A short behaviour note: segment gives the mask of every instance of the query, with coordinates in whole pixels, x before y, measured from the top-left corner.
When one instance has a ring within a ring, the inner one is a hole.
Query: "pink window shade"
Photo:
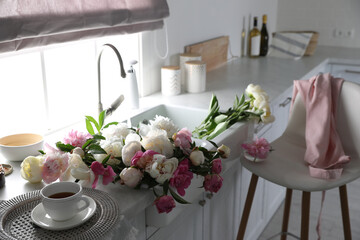
[[[162,28],[163,24],[163,18],[169,16],[169,9],[166,0],[0,0],[0,53],[14,51],[32,47],[38,47],[52,44],[118,34],[132,33]]]

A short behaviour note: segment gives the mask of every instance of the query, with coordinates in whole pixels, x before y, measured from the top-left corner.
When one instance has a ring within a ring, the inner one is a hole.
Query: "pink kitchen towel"
[[[320,74],[308,80],[294,80],[293,101],[298,93],[299,93],[305,105],[306,111],[306,130],[305,134],[307,147],[305,153],[304,160],[309,163],[309,170],[312,177],[327,179],[335,179],[341,176],[344,164],[350,161],[350,157],[345,155],[340,139],[336,130],[336,114],[338,98],[344,80],[340,78],[334,78],[329,74]]]

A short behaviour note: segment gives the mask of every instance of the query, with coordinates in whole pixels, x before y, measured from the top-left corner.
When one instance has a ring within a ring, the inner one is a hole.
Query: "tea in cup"
[[[90,203],[89,199],[82,195],[82,186],[77,183],[73,182],[57,182],[48,185],[43,188],[40,192],[42,199],[42,203],[46,213],[49,215],[52,220],[57,221],[65,221],[70,219],[83,210],[89,207]]]

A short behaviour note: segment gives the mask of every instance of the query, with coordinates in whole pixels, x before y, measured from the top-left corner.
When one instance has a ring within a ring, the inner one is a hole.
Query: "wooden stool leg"
[[[346,185],[344,185],[339,187],[340,200],[341,204],[342,218],[343,222],[344,238],[346,240],[351,240],[351,229],[350,224],[349,209],[347,195],[347,190]]]
[[[283,233],[288,231],[288,226],[290,211],[292,196],[292,194],[293,190],[288,188],[286,190],[286,194],[284,206],[283,220],[282,225],[282,230],[281,230]],[[287,239],[287,235],[285,234],[281,236],[281,240],[285,240]]]
[[[310,192],[303,191],[302,196],[302,207],[301,226],[301,240],[308,240],[309,238],[309,226],[310,208]]]
[[[241,220],[239,227],[237,238],[237,240],[243,240],[245,233],[246,227],[250,212],[254,196],[258,180],[258,176],[254,174],[252,174],[251,180],[249,186],[245,204],[244,207]]]

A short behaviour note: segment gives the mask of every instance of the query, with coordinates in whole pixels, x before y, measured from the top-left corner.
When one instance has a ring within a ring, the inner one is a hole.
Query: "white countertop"
[[[183,93],[177,96],[167,97],[161,95],[161,93],[157,93],[141,99],[139,104],[143,108],[162,103],[177,105],[183,105],[198,108],[207,108],[213,92],[217,95],[221,108],[226,109],[232,106],[234,100],[235,94],[241,95],[249,83],[259,84],[269,95],[270,99],[273,99],[291,86],[293,80],[302,79],[304,76],[321,63],[326,63],[327,58],[351,59],[360,60],[360,49],[328,47],[323,47],[319,46],[313,56],[307,57],[297,60],[274,58],[267,57],[254,59],[244,58],[236,59],[217,69],[207,74],[207,81],[206,92],[197,94]],[[110,184],[107,186],[99,188],[109,193],[118,201],[123,214],[129,218],[144,210],[147,206],[151,204],[154,198],[152,191],[144,190],[136,190],[130,189],[119,184]],[[42,188],[45,184],[31,184],[21,178],[19,168],[21,162],[11,162],[15,169],[13,173],[6,177],[6,184],[4,188],[0,190],[0,200],[6,200],[26,192]]]

